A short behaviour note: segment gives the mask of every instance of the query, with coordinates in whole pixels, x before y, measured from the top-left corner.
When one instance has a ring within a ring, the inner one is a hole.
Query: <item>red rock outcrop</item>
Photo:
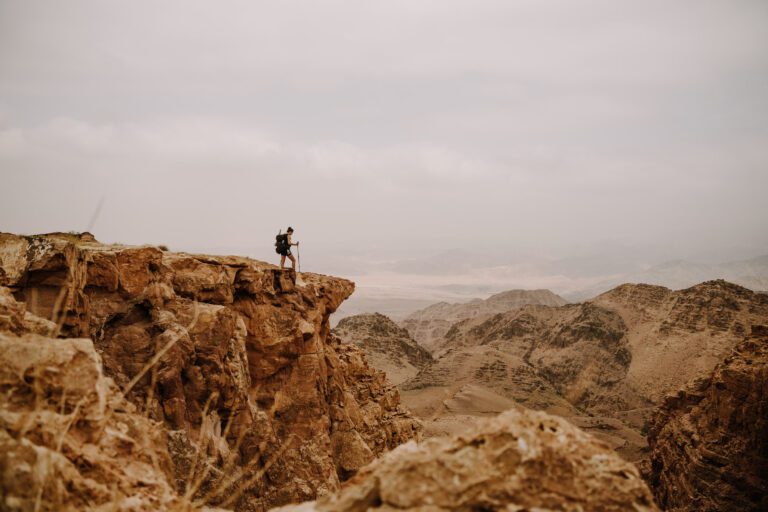
[[[163,424],[168,431],[178,489],[200,502],[237,506],[243,510],[264,510],[271,506],[314,498],[337,489],[340,483],[385,450],[416,436],[420,425],[399,407],[399,392],[387,383],[383,374],[369,367],[356,346],[343,346],[330,335],[329,316],[355,288],[350,281],[315,274],[281,271],[272,265],[238,257],[216,257],[167,252],[154,247],[103,246],[88,235],[55,234],[26,237],[0,233],[0,285],[7,287],[26,312],[54,321],[43,326],[63,337],[89,337],[103,360],[104,371],[146,416]],[[24,329],[17,314],[0,315],[10,331]]]
[[[624,461],[607,446],[561,419],[541,412],[511,410],[491,419],[482,420],[472,429],[458,436],[431,438],[420,444],[409,442],[388,453],[362,470],[336,494],[311,503],[280,509],[285,512],[312,511],[346,512],[372,510],[443,511],[540,510],[579,511],[656,511],[651,494],[635,466]]]
[[[645,466],[648,480],[659,504],[667,510],[685,512],[739,512],[768,510],[768,326],[754,326],[750,337],[736,347],[730,356],[717,366],[709,377],[697,379],[678,392],[667,397],[654,420],[648,436],[651,451],[649,463]]]

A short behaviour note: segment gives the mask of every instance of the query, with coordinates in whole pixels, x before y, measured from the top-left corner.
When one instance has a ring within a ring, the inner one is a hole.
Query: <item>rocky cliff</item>
[[[768,326],[756,326],[751,329],[751,335],[708,375],[695,380],[684,388],[666,398],[654,420],[648,436],[651,453],[646,469],[648,480],[660,505],[669,511],[702,512],[768,511]]]
[[[420,444],[410,442],[397,448],[364,469],[338,493],[313,503],[287,507],[282,512],[316,511],[343,512],[374,510],[435,511],[590,511],[599,512],[656,511],[651,494],[634,466],[622,460],[605,445],[558,418],[540,412],[512,410],[493,418],[480,421],[477,426],[458,436],[431,438]]]
[[[565,300],[548,290],[510,290],[493,295],[486,299],[476,299],[466,303],[453,303],[441,302],[410,314],[402,323],[414,339],[431,352],[436,353],[442,349],[444,337],[454,323],[465,319],[483,317],[515,310],[529,304],[536,304],[552,306],[560,306],[566,304]]]
[[[373,367],[386,373],[389,381],[396,385],[409,378],[414,376],[433,359],[429,352],[412,339],[407,330],[399,326],[386,316],[378,313],[356,315],[342,319],[333,330],[334,335],[344,342],[357,344],[366,355],[368,360]]]
[[[354,345],[342,344],[330,334],[329,316],[355,287],[350,281],[314,274],[281,271],[272,265],[238,257],[217,257],[167,252],[154,247],[132,247],[100,244],[89,235],[54,234],[26,237],[0,233],[0,285],[10,312],[0,315],[0,324],[11,334],[35,330],[63,338],[91,338],[105,371],[132,406],[167,433],[167,450],[172,460],[174,487],[198,501],[237,507],[243,510],[264,510],[271,506],[308,499],[338,489],[341,482],[379,454],[417,435],[419,426],[399,405],[398,391],[386,382],[385,375],[368,366],[362,353]],[[36,444],[35,437],[6,429],[6,438]]]

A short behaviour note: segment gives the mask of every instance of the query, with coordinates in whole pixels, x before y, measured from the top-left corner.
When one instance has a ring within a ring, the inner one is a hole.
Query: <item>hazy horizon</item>
[[[305,270],[356,277],[363,287],[412,286],[492,291],[501,286],[550,284],[557,290],[574,290],[675,259],[714,264],[768,255],[768,3],[757,1],[542,1],[244,2],[5,1],[0,3],[0,231],[32,233],[91,229],[102,242],[165,244],[174,250],[238,253],[276,262],[272,245],[277,229],[295,226]]]

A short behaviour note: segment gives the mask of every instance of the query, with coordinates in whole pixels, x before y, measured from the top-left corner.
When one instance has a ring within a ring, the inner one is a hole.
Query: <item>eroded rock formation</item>
[[[190,493],[199,501],[254,510],[307,499],[338,489],[340,483],[380,453],[416,436],[420,426],[399,405],[398,391],[386,382],[385,375],[370,368],[358,348],[341,344],[330,335],[328,317],[353,290],[351,281],[314,274],[278,270],[275,266],[240,257],[216,257],[167,252],[154,247],[109,246],[98,243],[89,235],[56,234],[26,237],[0,233],[0,285],[7,287],[0,297],[11,305],[9,291],[23,307],[14,314],[0,315],[0,325],[12,332],[34,329],[27,313],[53,320],[37,322],[34,328],[68,338],[91,337],[107,373],[140,412],[169,430],[169,444],[175,470],[173,477],[181,493]]]
[[[303,506],[286,507],[283,511],[322,511],[345,512],[372,510],[447,511],[533,510],[592,511],[657,511],[650,493],[634,465],[623,461],[604,444],[560,419],[541,412],[511,410],[494,418],[480,421],[476,427],[459,436],[431,438],[420,444],[410,442],[395,449],[364,469],[344,486],[340,493]]]
[[[685,512],[743,512],[768,510],[768,326],[752,327],[751,336],[735,348],[731,355],[718,365],[710,376],[697,379],[676,393],[667,397],[654,420],[648,436],[651,452],[646,469],[648,480],[659,504],[667,510]]]
[[[362,349],[371,365],[377,369],[385,372],[392,383],[396,385],[409,378],[414,376],[432,360],[430,353],[412,339],[407,330],[399,326],[386,316],[378,313],[356,315],[342,319],[332,332],[344,342],[356,344]]]

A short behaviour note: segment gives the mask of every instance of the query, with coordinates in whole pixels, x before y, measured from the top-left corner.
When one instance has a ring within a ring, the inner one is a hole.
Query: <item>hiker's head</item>
[[[288,227],[287,232],[288,233],[293,233],[294,231],[295,230],[291,227]]]

